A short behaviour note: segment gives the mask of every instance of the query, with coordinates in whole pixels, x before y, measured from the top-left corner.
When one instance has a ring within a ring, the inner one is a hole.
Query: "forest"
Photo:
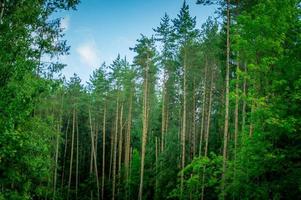
[[[126,200],[166,199],[177,200],[250,199],[293,200],[301,197],[301,0],[193,0],[196,7],[215,5],[217,17],[209,17],[200,29],[196,27],[196,17],[192,16],[188,5],[185,0],[174,19],[166,12],[158,21],[158,26],[153,28],[153,36],[141,35],[130,49],[135,55],[132,63],[123,55],[118,55],[112,63],[104,63],[93,72],[88,83],[83,83],[77,74],[68,79],[58,75],[66,64],[59,61],[44,61],[44,57],[53,58],[68,54],[70,48],[61,27],[61,18],[52,17],[58,12],[76,10],[80,0],[0,0],[0,200],[103,200],[107,199]]]

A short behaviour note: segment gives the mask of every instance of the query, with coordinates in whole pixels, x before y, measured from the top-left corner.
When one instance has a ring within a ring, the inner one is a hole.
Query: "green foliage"
[[[200,199],[201,195],[201,188],[204,187],[205,191],[205,195],[206,199],[216,199],[220,191],[220,180],[222,169],[222,157],[218,156],[213,153],[211,153],[209,157],[195,157],[194,160],[183,169],[184,175],[184,180],[183,199]],[[180,199],[181,197],[180,185],[175,189],[171,192],[169,198],[172,199]],[[183,172],[179,172],[179,174]],[[204,175],[204,180],[203,178]]]

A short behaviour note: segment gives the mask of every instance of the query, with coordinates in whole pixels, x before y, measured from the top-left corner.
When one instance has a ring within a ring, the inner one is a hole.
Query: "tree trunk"
[[[246,93],[247,81],[246,77],[247,69],[247,65],[248,64],[244,63],[244,74],[243,89],[243,98],[242,113],[242,131],[243,133],[245,128],[246,114]]]
[[[237,52],[237,58],[236,75],[235,93],[235,117],[234,138],[234,180],[236,176],[236,168],[237,154],[238,136],[238,127],[239,113],[238,115],[239,109],[239,78],[240,61],[239,56],[239,52]]]
[[[55,167],[54,180],[53,199],[57,198],[56,197],[57,180],[58,161],[59,154],[59,150],[60,138],[62,125],[63,111],[63,102],[64,96],[62,93],[61,100],[59,115],[59,118],[57,130],[56,145],[55,163]]]
[[[149,58],[147,58],[147,63],[145,71],[144,80],[144,87],[143,106],[143,133],[142,138],[141,157],[141,163],[140,178],[140,182],[139,191],[138,200],[142,200],[143,194],[143,185],[144,171],[145,153],[147,139],[148,127],[148,112],[149,96],[148,98],[149,92],[149,69],[148,62]]]
[[[103,118],[103,122],[102,139],[102,184],[101,195],[101,199],[104,200],[104,189],[105,173],[105,151],[106,135],[106,105],[104,108]]]
[[[163,89],[162,94],[162,114],[161,131],[161,152],[163,152],[164,148],[164,139],[166,131],[166,71],[164,71]]]
[[[208,146],[209,142],[210,126],[211,119],[212,101],[212,96],[214,84],[213,81],[214,72],[212,69],[211,73],[210,88],[209,99],[208,112],[207,121],[205,137],[205,145],[204,156],[207,157],[208,155]],[[204,198],[204,192],[205,186],[204,188],[205,174],[206,166],[203,167],[202,182],[202,187],[201,200],[205,199]]]
[[[58,163],[59,147],[60,141],[59,143],[60,135],[61,125],[62,117],[60,113],[60,117],[57,127],[56,144],[55,161],[55,167],[54,176],[53,193],[53,199],[57,198],[56,197],[56,193],[57,179],[57,175]]]
[[[195,157],[196,153],[196,94],[195,89],[196,81],[194,76],[193,83],[193,100],[192,105],[193,103],[192,116],[192,136],[191,138],[192,142],[191,140],[192,148],[192,156],[191,160],[192,159]]]
[[[157,199],[157,195],[158,195],[157,191],[158,187],[158,154],[159,148],[158,141],[158,137],[155,137],[155,170],[156,174],[155,177],[156,175],[155,184],[155,199]]]
[[[72,173],[73,157],[74,144],[74,140],[75,126],[75,116],[76,114],[75,107],[74,105],[73,112],[72,128],[71,144],[71,154],[70,159],[69,174],[68,188],[67,199],[68,200],[70,195],[70,189],[71,185]]]
[[[0,26],[2,24],[3,16],[4,16],[5,4],[6,1],[4,0],[1,4],[0,18]]]
[[[90,131],[91,139],[91,150],[92,148],[91,153],[93,157],[92,160],[93,164],[94,162],[95,175],[97,187],[97,198],[98,200],[100,199],[99,190],[100,190],[99,185],[98,172],[96,156],[95,147],[95,143],[94,139],[95,137],[93,133],[92,122],[91,110],[89,108],[89,115],[90,129],[91,133]],[[91,165],[90,168],[90,173],[92,173],[91,169]],[[92,195],[91,196],[92,198]]]
[[[121,179],[121,164],[122,158],[123,142],[123,103],[121,103],[120,120],[119,119],[120,123],[119,128],[120,128],[119,135],[119,145],[118,162],[118,189],[117,194],[119,194]]]
[[[79,131],[78,122],[78,118],[76,115],[76,129],[77,133],[76,138],[76,200],[78,199],[78,179],[79,163]]]
[[[111,180],[112,172],[113,158],[114,144],[115,130],[114,131],[115,127],[113,122],[112,124],[111,132],[110,136],[111,134],[110,141],[111,139],[110,144],[110,159],[109,174],[109,181]]]
[[[185,157],[186,149],[185,151],[186,141],[186,121],[187,113],[186,115],[187,109],[187,104],[186,100],[187,96],[187,70],[186,61],[187,57],[186,53],[186,49],[184,49],[184,76],[184,84],[183,91],[184,89],[183,96],[183,116],[182,136],[182,151],[181,168],[182,168],[181,175],[181,199],[183,199],[183,191],[184,177],[184,173],[183,169],[185,168]]]
[[[129,169],[130,155],[130,151],[131,135],[131,131],[132,115],[132,104],[133,92],[131,88],[130,100],[129,105],[128,117],[127,132],[126,140],[125,155],[125,174],[126,180],[128,180],[129,174]]]
[[[223,160],[222,179],[222,199],[225,199],[225,190],[224,192],[225,184],[226,162],[227,162],[227,152],[228,134],[229,114],[229,85],[230,57],[230,0],[227,0],[227,28],[226,26],[227,32],[227,56],[226,63],[227,61],[226,72],[226,77],[225,99],[225,114],[224,131],[224,135],[223,154]]]
[[[112,188],[112,200],[116,199],[115,198],[115,194],[116,180],[116,168],[117,162],[116,164],[117,156],[117,149],[118,135],[118,131],[119,109],[119,97],[117,97],[116,115],[115,128],[114,142],[113,157],[113,166]]]
[[[68,116],[66,131],[65,136],[65,141],[64,150],[64,154],[62,168],[62,175],[61,186],[61,190],[63,189],[64,183],[65,166],[65,164],[67,157],[66,159],[67,154],[67,150],[68,138],[68,132],[70,120],[70,117]]]
[[[202,154],[202,147],[204,134],[204,130],[205,126],[204,127],[205,119],[205,114],[206,116],[205,109],[206,99],[207,83],[207,59],[206,57],[205,69],[204,84],[204,88],[202,100],[202,108],[201,125],[200,137],[199,152],[199,156],[203,155]]]

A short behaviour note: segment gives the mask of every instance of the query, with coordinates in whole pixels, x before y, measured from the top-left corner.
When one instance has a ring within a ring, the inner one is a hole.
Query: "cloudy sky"
[[[63,69],[62,73],[68,78],[75,73],[81,78],[83,83],[89,80],[90,74],[104,62],[108,64],[117,57],[118,53],[122,56],[126,56],[130,62],[135,54],[128,49],[134,46],[141,33],[150,37],[153,33],[152,29],[158,26],[161,18],[165,12],[172,18],[176,17],[183,3],[183,0],[83,0],[78,6],[77,11],[71,11],[61,14],[63,18],[61,26],[65,28],[65,38],[71,47],[70,55],[62,57],[60,61],[68,65]],[[208,16],[213,15],[214,11],[214,7],[206,7],[195,4],[196,0],[187,0],[187,3],[190,5],[191,15],[197,17],[197,27],[200,27],[202,23],[206,20]]]

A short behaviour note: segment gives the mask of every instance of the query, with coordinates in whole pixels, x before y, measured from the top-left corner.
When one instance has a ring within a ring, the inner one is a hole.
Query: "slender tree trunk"
[[[206,116],[205,109],[206,99],[207,83],[207,57],[206,60],[205,68],[204,85],[204,89],[202,97],[202,108],[201,125],[200,137],[199,152],[199,156],[203,155],[202,154],[202,146],[203,142],[204,132],[205,114]]]
[[[214,73],[212,69],[211,74],[210,88],[209,99],[208,112],[207,123],[205,137],[205,145],[204,156],[207,157],[208,153],[209,136],[210,130],[211,115],[212,105],[212,97],[213,89],[214,85],[213,80]],[[201,200],[205,199],[204,198],[204,192],[205,188],[204,186],[205,176],[206,166],[203,167],[202,182],[202,187]]]
[[[121,164],[122,158],[123,142],[123,103],[121,103],[120,120],[119,119],[120,123],[119,127],[120,125],[119,138],[119,145],[118,162],[118,189],[117,194],[119,195],[121,179]]]
[[[101,199],[104,200],[104,191],[105,175],[105,152],[106,148],[105,150],[106,136],[106,106],[104,107],[103,120],[103,126],[102,135],[103,133],[102,138],[102,184],[101,195]]]
[[[242,113],[242,131],[243,133],[245,128],[246,114],[246,93],[247,81],[246,77],[247,69],[247,65],[248,64],[244,63],[244,71],[243,86],[243,98]]]
[[[148,109],[149,100],[149,96],[148,98],[149,92],[149,68],[148,64],[149,58],[147,58],[147,63],[145,71],[144,86],[143,106],[143,131],[142,138],[141,157],[141,163],[140,178],[140,182],[139,191],[138,200],[142,200],[143,194],[144,167],[145,157],[145,152],[147,139],[148,129],[148,113],[149,107]]]
[[[226,63],[227,61],[226,72],[226,78],[225,100],[225,114],[224,131],[224,135],[223,154],[223,160],[222,179],[222,199],[225,199],[225,175],[226,171],[227,153],[228,134],[229,116],[229,84],[230,64],[230,0],[227,0],[227,28],[226,26],[227,32],[227,56]]]
[[[5,4],[5,0],[1,3],[0,19],[0,26],[2,24],[3,16],[4,16]]]
[[[155,187],[155,199],[157,199],[158,191],[157,193],[158,185],[158,155],[159,147],[160,147],[158,143],[158,137],[155,137],[155,170],[156,174]]]
[[[68,132],[70,120],[69,115],[68,117],[66,130],[65,137],[65,141],[64,150],[64,154],[62,168],[62,176],[61,185],[61,189],[63,189],[64,183],[65,166],[65,164],[67,157],[66,159],[67,154],[67,150],[68,138]]]
[[[131,88],[130,100],[129,105],[128,117],[127,132],[126,142],[125,155],[125,172],[126,180],[128,180],[129,174],[129,169],[130,155],[130,151],[131,135],[131,131],[132,115],[132,103],[133,93]]]
[[[96,122],[97,122],[95,126],[95,150],[96,158],[98,158],[98,141],[99,135],[98,137],[99,129],[99,123],[97,121],[98,121],[97,118],[97,116],[95,120]],[[97,164],[97,159],[96,162]]]
[[[90,109],[89,108],[89,124],[91,131],[90,129],[91,134],[90,132],[91,142],[90,157],[90,171],[89,169],[90,178],[92,178],[93,170],[93,154],[94,144],[93,139],[94,137],[92,133],[93,133],[92,121],[91,120],[93,119],[90,119],[91,117]],[[90,200],[93,200],[93,191],[91,187],[90,190]]]
[[[60,108],[59,117],[58,128],[57,132],[56,143],[56,148],[55,163],[55,167],[54,180],[53,199],[57,198],[56,197],[57,180],[58,161],[59,153],[59,149],[60,139],[62,123],[63,113],[63,104],[64,100],[63,102],[64,97],[62,93],[62,95]]]
[[[59,144],[61,125],[62,117],[60,113],[60,117],[57,127],[56,144],[55,161],[55,167],[54,176],[53,193],[53,199],[57,198],[56,197],[56,193],[57,181],[57,176],[58,162],[59,148]]]
[[[253,124],[253,115],[255,107],[254,102],[254,100],[252,100],[251,111],[250,115],[250,119],[249,134],[250,139],[253,135],[253,127],[254,129]]]
[[[186,115],[187,109],[187,104],[186,100],[187,96],[187,70],[186,61],[187,57],[186,53],[186,49],[184,49],[184,76],[184,86],[183,91],[184,89],[183,98],[183,116],[182,139],[182,151],[181,168],[182,168],[181,175],[181,199],[183,199],[184,174],[185,162],[185,157],[186,149],[185,151],[186,141],[186,121],[187,113]]]
[[[78,199],[78,183],[79,185],[78,180],[79,164],[79,133],[78,120],[78,116],[76,116],[76,133],[77,131],[76,138],[76,193],[75,191],[76,195],[76,200]]]
[[[118,130],[119,114],[119,97],[117,97],[116,115],[115,128],[114,142],[113,157],[113,166],[112,189],[112,200],[116,199],[115,198],[115,194],[116,180],[116,168],[117,162],[116,164],[117,156],[117,150],[118,134]]]
[[[92,122],[91,110],[89,108],[89,115],[90,127],[91,135],[90,133],[91,137],[91,146],[92,150],[91,151],[93,158],[92,160],[94,161],[95,175],[97,187],[97,198],[98,200],[100,199],[99,190],[100,190],[99,185],[98,171],[97,164],[95,148],[95,144],[94,137],[95,137],[93,133]],[[91,166],[90,169],[90,171],[92,174],[91,170]],[[92,194],[91,196],[93,196]]]
[[[113,158],[114,144],[115,130],[114,131],[115,127],[113,122],[112,124],[111,132],[110,145],[110,159],[109,174],[109,182],[111,179],[112,172]]]
[[[71,183],[72,175],[73,159],[74,144],[74,140],[75,126],[75,120],[76,112],[75,107],[74,105],[73,112],[72,128],[71,145],[71,154],[70,158],[69,175],[68,187],[67,200],[68,200],[70,195],[70,191]]]
[[[131,146],[130,151],[130,157],[129,161],[130,159],[129,166],[129,178],[131,181],[132,169],[132,163],[133,151]],[[131,188],[129,183],[128,194],[129,199],[133,199],[130,197],[132,196],[131,193]]]
[[[237,52],[238,56],[237,57],[236,76],[235,94],[235,120],[234,137],[234,180],[236,177],[236,168],[237,154],[238,136],[238,124],[239,116],[238,111],[239,113],[239,77],[240,61],[239,56],[239,52]]]
[[[163,89],[162,94],[162,114],[161,131],[161,152],[163,152],[164,148],[164,140],[166,129],[166,71],[164,71]]]
[[[196,81],[194,76],[193,83],[193,100],[192,105],[193,103],[192,116],[192,143],[191,141],[192,145],[192,160],[195,157],[196,153],[196,94],[195,89]]]
[[[240,79],[239,75],[240,67],[240,53],[241,52],[237,51],[237,59],[236,72],[236,76],[235,93],[235,122],[234,139],[234,182],[236,179],[236,172],[237,154],[238,139],[238,135],[239,115],[239,83]],[[238,13],[239,0],[236,0],[237,7],[236,12],[237,10],[236,14],[238,17],[239,11]],[[237,32],[236,34],[238,34]]]

